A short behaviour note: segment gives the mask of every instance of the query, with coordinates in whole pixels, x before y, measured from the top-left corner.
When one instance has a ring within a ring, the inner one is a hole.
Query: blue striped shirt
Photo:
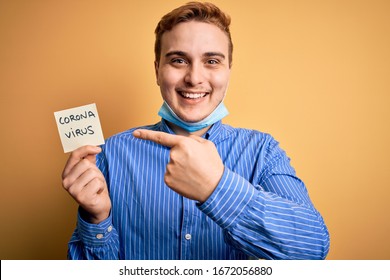
[[[169,159],[170,149],[150,141],[135,138],[132,134],[135,128],[109,138],[97,158],[97,164],[106,179],[112,203],[112,210],[109,218],[97,225],[84,222],[79,215],[77,226],[69,243],[68,258],[73,259],[244,259],[252,258],[279,259],[324,259],[329,251],[329,235],[322,217],[314,207],[303,182],[297,177],[285,153],[270,135],[252,130],[234,128],[217,121],[203,137],[214,143],[225,166],[221,180],[209,198],[202,204],[181,196],[170,189],[164,182],[164,172]],[[164,120],[154,125],[143,127],[152,130],[173,133]]]

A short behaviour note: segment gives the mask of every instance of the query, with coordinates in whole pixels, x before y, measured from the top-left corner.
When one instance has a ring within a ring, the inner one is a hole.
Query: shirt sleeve
[[[98,224],[92,224],[88,223],[81,218],[80,214],[78,213],[77,226],[68,244],[68,259],[75,260],[114,260],[118,259],[119,253],[119,239],[116,231],[112,224],[112,219],[111,215],[105,220]]]
[[[257,258],[274,259],[325,259],[329,249],[329,234],[323,219],[310,200],[305,186],[301,180],[295,176],[295,170],[290,166],[289,159],[274,140],[268,147],[267,154],[259,162],[266,162],[254,182],[250,182],[231,170],[225,167],[223,175],[217,187],[209,198],[202,204],[198,205],[199,209],[211,218],[224,229],[226,242],[252,256]]]

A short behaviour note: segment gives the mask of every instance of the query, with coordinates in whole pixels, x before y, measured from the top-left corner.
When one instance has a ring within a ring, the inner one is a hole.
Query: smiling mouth
[[[192,92],[178,91],[178,92],[183,98],[195,100],[193,99],[199,99],[204,97],[210,93],[206,92],[195,92],[197,93]]]

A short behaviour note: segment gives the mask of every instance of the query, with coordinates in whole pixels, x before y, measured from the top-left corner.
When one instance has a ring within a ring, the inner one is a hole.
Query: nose
[[[184,80],[186,83],[187,84],[193,86],[198,85],[203,83],[205,79],[205,70],[203,66],[204,65],[196,64],[192,64],[191,67],[188,67],[187,70]]]

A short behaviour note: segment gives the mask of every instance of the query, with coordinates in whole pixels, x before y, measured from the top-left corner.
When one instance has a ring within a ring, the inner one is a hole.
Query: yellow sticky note
[[[63,147],[65,153],[70,152],[84,145],[100,145],[105,143],[101,126],[96,106],[94,103],[88,105],[82,106],[60,111],[54,113],[60,137]]]

